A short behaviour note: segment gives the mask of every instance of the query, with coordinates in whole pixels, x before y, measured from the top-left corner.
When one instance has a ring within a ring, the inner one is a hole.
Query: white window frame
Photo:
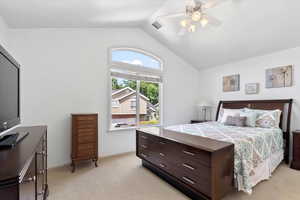
[[[112,78],[115,78],[111,74],[111,69],[117,69],[130,71],[152,76],[158,76],[163,77],[163,67],[164,63],[162,59],[155,55],[147,51],[138,48],[126,47],[111,47],[108,51],[108,66],[109,68],[108,73],[109,79],[108,77],[109,83],[109,98],[108,123],[109,121],[108,127],[110,132],[116,131],[129,130],[134,130],[141,127],[149,127],[154,126],[158,127],[163,126],[163,81],[159,82],[153,82],[159,84],[159,110],[160,108],[159,117],[159,124],[155,125],[140,125],[139,112],[140,102],[140,98],[138,98],[140,95],[140,81],[142,80],[137,80],[136,99],[136,127],[117,128],[113,128],[112,125]],[[142,66],[126,63],[120,62],[116,62],[112,61],[112,52],[115,50],[127,50],[135,52],[145,54],[143,55],[149,56],[160,62],[160,69],[152,69],[149,67]],[[151,82],[150,80],[145,82]]]

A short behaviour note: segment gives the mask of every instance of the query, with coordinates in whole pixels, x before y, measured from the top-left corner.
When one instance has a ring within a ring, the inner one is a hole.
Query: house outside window
[[[110,124],[109,126],[111,130],[145,126],[157,126],[161,125],[162,118],[160,110],[161,110],[162,84],[162,63],[160,59],[153,55],[138,49],[126,48],[115,48],[110,50],[110,83],[111,89]]]

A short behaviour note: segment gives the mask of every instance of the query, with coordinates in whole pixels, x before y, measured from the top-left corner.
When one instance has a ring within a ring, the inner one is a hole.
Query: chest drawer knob
[[[191,170],[195,170],[195,168],[187,164],[183,163],[182,166]]]
[[[36,176],[32,176],[34,177],[30,177],[25,180],[24,180],[21,182],[25,184],[28,183],[35,182],[36,180]]]
[[[159,142],[160,144],[165,145],[167,143],[163,142]]]
[[[191,152],[183,150],[182,152],[185,154],[192,156],[195,156],[195,154]]]
[[[40,151],[42,152],[37,152],[37,155],[47,156],[46,151]]]
[[[159,164],[160,167],[164,168],[167,167],[163,164]]]
[[[144,135],[140,136],[144,139],[148,139],[148,137],[146,136],[142,136]]]
[[[38,192],[37,195],[40,196],[44,196],[44,191],[40,191],[42,192]]]
[[[163,157],[165,156],[165,154],[161,153],[158,154]]]
[[[190,184],[194,185],[196,183],[194,181],[184,176],[183,175],[182,179]]]
[[[148,156],[142,153],[141,152],[141,156],[145,158],[149,157]]]

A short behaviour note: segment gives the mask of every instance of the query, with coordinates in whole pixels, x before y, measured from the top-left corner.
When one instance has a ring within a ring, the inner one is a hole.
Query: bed
[[[193,199],[221,199],[234,188],[241,190],[250,194],[254,186],[261,181],[269,178],[278,165],[284,160],[288,164],[289,156],[289,140],[292,99],[284,99],[280,100],[262,100],[240,101],[220,101],[217,111],[216,121],[196,124],[189,124],[170,126],[158,131],[150,130],[137,130],[137,156],[143,160],[143,165],[158,175],[189,196]],[[278,128],[236,127],[230,126],[226,126],[218,122],[219,115],[222,108],[238,109],[247,107],[254,109],[273,110],[278,109],[283,112],[280,118],[280,123]],[[183,154],[190,153],[191,157],[181,157],[182,151]],[[147,143],[142,137],[150,139]],[[172,157],[168,161],[168,156]],[[161,143],[166,145],[159,146]]]
[[[167,127],[165,129],[182,133],[205,137],[221,141],[229,142],[234,144],[234,175],[236,188],[247,193],[251,194],[253,187],[260,181],[268,179],[271,175],[271,174],[281,162],[284,156],[284,152],[283,145],[284,143],[282,130],[278,128],[271,129],[269,128],[226,126],[219,122],[204,122],[206,123],[178,125]]]

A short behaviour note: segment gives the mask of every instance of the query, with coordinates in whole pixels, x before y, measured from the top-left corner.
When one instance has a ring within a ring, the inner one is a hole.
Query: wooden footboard
[[[201,137],[158,129],[145,130],[141,129],[136,132],[136,155],[143,160],[143,165],[184,193],[193,199],[204,199],[219,200],[227,194],[233,189],[234,151],[234,145],[230,143],[222,142]]]

